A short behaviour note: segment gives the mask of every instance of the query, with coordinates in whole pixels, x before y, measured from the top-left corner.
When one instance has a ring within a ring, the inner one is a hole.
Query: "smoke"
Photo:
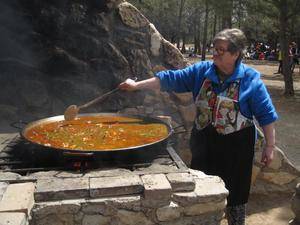
[[[1,0],[0,3],[0,50],[0,61],[14,60],[28,64],[32,65],[34,63],[32,51],[33,45],[33,36],[34,32],[26,17],[26,14],[22,8],[20,3],[16,0]]]

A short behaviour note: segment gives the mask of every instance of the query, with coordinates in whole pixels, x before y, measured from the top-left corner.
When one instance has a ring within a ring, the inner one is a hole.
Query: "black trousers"
[[[209,175],[216,175],[222,178],[225,184],[225,186],[229,191],[229,195],[227,199],[227,206],[234,206],[244,204],[248,202],[251,181],[253,158],[254,154],[255,136],[256,135],[255,126],[248,127],[236,132],[226,135],[224,135],[217,133],[214,127],[211,125],[200,131],[194,127],[191,134],[190,145],[192,153],[192,157],[191,168],[193,169],[200,170]]]

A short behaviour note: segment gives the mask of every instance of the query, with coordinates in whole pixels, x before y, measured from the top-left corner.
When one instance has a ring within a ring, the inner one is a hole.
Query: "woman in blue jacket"
[[[199,62],[184,69],[161,71],[152,78],[138,82],[128,79],[119,85],[121,89],[129,91],[148,88],[153,89],[159,89],[163,91],[192,92],[197,110],[197,114],[191,136],[190,143],[192,154],[191,168],[201,170],[207,174],[220,176],[224,181],[229,193],[226,210],[226,216],[230,225],[240,225],[245,224],[245,204],[247,203],[250,189],[256,131],[253,119],[255,118],[262,128],[266,141],[261,160],[266,166],[272,161],[275,144],[275,134],[274,123],[278,117],[265,86],[260,78],[260,73],[241,62],[246,42],[246,37],[240,29],[227,29],[218,33],[213,40],[213,62],[207,61]]]

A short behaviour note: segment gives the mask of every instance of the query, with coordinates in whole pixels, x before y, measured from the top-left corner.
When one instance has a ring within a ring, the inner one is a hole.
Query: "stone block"
[[[120,223],[120,224],[133,225],[154,225],[154,223],[150,220],[141,212],[135,212],[124,210],[119,210],[116,216],[119,219]]]
[[[32,210],[32,217],[33,217],[38,220],[48,216],[48,215],[65,214],[78,214],[81,208],[81,205],[86,201],[84,200],[74,200],[55,201],[47,202],[36,203],[33,209]]]
[[[119,168],[111,168],[109,169],[98,169],[89,171],[86,173],[85,173],[84,177],[90,177],[88,178],[97,177],[118,177],[120,176],[125,177],[132,176],[133,174],[133,172],[127,169]]]
[[[225,209],[226,205],[226,200],[224,200],[220,202],[214,202],[200,203],[190,206],[185,207],[184,210],[184,214],[188,216],[192,216],[199,215],[216,211],[218,212]]]
[[[186,191],[193,191],[195,187],[195,182],[192,175],[189,173],[168,173],[170,174],[166,174],[167,178],[169,181],[171,185],[172,189],[173,192]]]
[[[4,194],[3,195],[2,201],[0,203],[0,212],[19,212],[26,213],[28,216],[34,204],[34,200],[33,196],[34,190],[34,184],[32,183],[23,183],[19,184],[12,184],[8,186]]]
[[[176,203],[172,202],[170,202],[170,205],[159,208],[156,211],[156,215],[158,220],[161,221],[170,221],[175,219],[180,218],[181,214],[181,211],[183,211],[183,208],[179,207]]]
[[[164,174],[152,174],[150,175],[145,175],[141,177],[142,180],[144,184],[144,200],[142,204],[145,206],[151,207],[158,206],[169,205],[169,203],[171,198],[172,190],[171,186],[169,182]]]
[[[25,213],[0,213],[0,225],[26,225],[27,223],[27,218]]]
[[[201,171],[197,170],[189,169],[190,174],[195,178],[193,179],[201,179],[209,177],[209,176],[204,173]]]
[[[49,201],[58,200],[73,199],[84,198],[89,197],[89,179],[87,178],[75,178],[77,179],[69,178],[62,179],[56,178],[53,178],[49,179],[42,179],[37,181],[35,194],[34,192],[35,201],[39,202],[42,201]]]
[[[144,184],[144,198],[147,199],[152,199],[169,198],[171,195],[172,191],[171,186],[169,182],[164,174],[153,174],[149,175],[145,175],[141,177],[142,180]]]
[[[130,210],[131,211],[141,211],[141,196],[137,195],[139,196],[131,196],[115,197],[107,199],[103,199],[102,197],[102,200],[108,202],[108,204],[113,206],[114,208]],[[97,199],[98,200],[93,200],[95,201],[99,200]],[[93,201],[92,199],[91,201]]]
[[[107,177],[93,178],[90,179],[90,196],[93,198],[107,196],[114,196],[125,195],[142,193],[143,191],[143,185],[138,175],[133,175],[131,176]]]
[[[181,217],[172,221],[161,222],[158,224],[163,225],[219,225],[221,221],[223,215],[223,211],[218,211],[220,212],[217,212],[202,214],[198,216],[191,216]]]
[[[202,203],[213,202],[218,202],[222,201],[226,198],[228,194],[228,190],[225,187],[224,183],[219,177],[215,176],[207,176],[206,178],[200,179],[195,179],[196,182],[196,186],[194,191],[190,192],[183,192],[173,193],[172,200],[177,203],[181,206],[188,206],[192,204]]]
[[[115,214],[116,214],[117,209],[110,204],[106,201],[108,199],[103,200],[101,197],[100,201],[97,199],[88,200],[87,202],[82,205],[82,207],[81,211],[85,214],[100,214],[104,216],[111,216]]]
[[[5,182],[11,180],[17,180],[21,178],[21,175],[19,174],[14,173],[10,172],[0,172],[0,182]]]

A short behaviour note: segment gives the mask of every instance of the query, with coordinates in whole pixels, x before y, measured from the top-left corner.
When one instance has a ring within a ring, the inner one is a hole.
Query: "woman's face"
[[[222,68],[225,66],[231,65],[235,65],[235,63],[239,55],[239,53],[231,53],[228,51],[228,47],[229,43],[228,41],[218,40],[217,40],[214,45],[213,52],[213,59],[214,63],[217,67]]]

